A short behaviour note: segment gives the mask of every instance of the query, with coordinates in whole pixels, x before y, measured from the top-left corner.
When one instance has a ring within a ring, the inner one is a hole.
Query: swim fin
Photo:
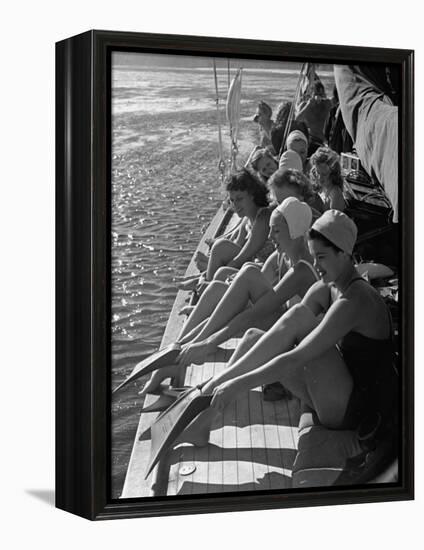
[[[201,389],[205,383],[188,390],[181,395],[169,408],[159,415],[151,427],[151,452],[150,459],[145,478],[147,478],[152,470],[167,450],[187,426],[196,416],[210,405],[212,398],[212,394],[208,395],[202,394]]]
[[[111,393],[114,394],[129,383],[144,375],[148,374],[162,367],[168,366],[174,363],[180,352],[181,348],[180,344],[174,343],[154,353],[137,364],[127,379],[115,388]]]

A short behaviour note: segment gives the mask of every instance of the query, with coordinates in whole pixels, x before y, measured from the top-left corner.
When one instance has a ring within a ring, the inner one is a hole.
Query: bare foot
[[[207,255],[199,251],[196,255],[194,260],[196,267],[200,270],[198,271],[202,271],[206,270],[208,265],[209,259]]]
[[[191,280],[199,276],[201,274],[196,275],[192,275],[194,274],[186,276],[187,275],[176,276],[174,277],[174,281],[177,282],[183,282]]]
[[[182,307],[178,314],[181,315],[190,315],[190,313],[194,310],[195,306],[187,306],[189,305]]]
[[[139,393],[142,397],[148,393],[154,393],[159,387],[162,381],[168,378],[177,376],[179,373],[179,365],[168,365],[170,366],[163,367],[153,372],[151,377],[144,387]]]
[[[190,291],[196,289],[199,283],[199,277],[195,277],[195,278],[180,282],[177,284],[177,288],[181,290]]]
[[[210,407],[195,417],[192,421],[185,429],[178,438],[179,442],[187,442],[192,444],[197,447],[202,447],[208,445],[211,427],[216,416],[220,414],[216,409]]]

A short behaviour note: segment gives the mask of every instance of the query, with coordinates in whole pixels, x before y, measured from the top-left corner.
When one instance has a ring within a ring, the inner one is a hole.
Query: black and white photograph
[[[401,73],[399,64],[374,63],[344,64],[320,63],[307,58],[295,61],[113,50],[110,65],[110,299],[110,496],[113,500],[214,494],[275,492],[293,494],[302,490],[395,486],[400,480],[402,353],[401,209],[398,210]]]

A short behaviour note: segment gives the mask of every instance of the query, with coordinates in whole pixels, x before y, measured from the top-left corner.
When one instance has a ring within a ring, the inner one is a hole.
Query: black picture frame
[[[414,331],[413,254],[414,245],[413,188],[414,132],[413,51],[407,50],[276,42],[222,38],[98,31],[90,31],[56,43],[56,357],[56,507],[92,520],[180,514],[218,512],[369,502],[406,500],[413,498],[414,476],[413,444],[414,436],[413,335]],[[380,486],[365,486],[339,489],[301,490],[289,493],[208,495],[111,500],[109,496],[110,455],[109,451],[110,401],[109,314],[110,292],[109,277],[110,255],[110,155],[109,146],[110,124],[110,60],[112,51],[140,51],[154,53],[182,53],[186,55],[223,56],[296,61],[307,60],[324,63],[359,63],[386,62],[400,65],[402,83],[400,110],[399,185],[400,191],[401,256],[402,352],[401,446],[398,483]]]

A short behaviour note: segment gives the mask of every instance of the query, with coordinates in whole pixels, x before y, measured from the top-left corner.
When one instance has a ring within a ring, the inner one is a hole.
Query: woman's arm
[[[321,280],[319,280],[313,284],[305,294],[302,300],[302,304],[303,304],[311,310],[316,317],[330,308],[331,302],[331,294],[329,286]]]
[[[235,258],[227,264],[230,267],[240,268],[245,262],[251,260],[264,245],[268,237],[269,231],[269,222],[270,212],[262,211],[257,216],[253,225],[249,238]]]
[[[262,366],[235,379],[235,385],[238,392],[248,390],[263,384],[270,383],[278,379],[281,371],[286,363],[290,363],[292,367],[305,365],[317,358],[325,352],[333,347],[348,333],[356,327],[358,320],[358,308],[351,301],[339,298],[330,308],[319,325],[315,328],[292,350],[277,356]]]
[[[250,307],[236,316],[221,329],[213,334],[208,334],[208,325],[205,326],[203,331],[199,334],[199,338],[206,339],[209,344],[216,346],[232,337],[238,333],[254,326],[258,320],[275,312],[284,306],[286,302],[296,295],[303,297],[305,293],[315,281],[311,271],[308,267],[301,263],[289,270],[277,285],[263,296]]]
[[[266,279],[274,286],[278,283],[279,275],[278,255],[278,251],[276,250],[267,258],[264,264],[261,269],[261,271]],[[288,270],[286,268],[283,272]]]
[[[291,298],[296,295],[303,296],[308,288],[313,284],[315,280],[310,269],[301,263],[288,271],[275,289],[271,289],[261,297],[249,308],[239,313],[228,321],[220,325],[219,314],[213,314],[206,324],[180,356],[179,362],[186,364],[202,361],[206,355],[215,351],[217,346],[239,333],[256,326],[258,320],[270,315],[279,309]]]
[[[344,211],[346,206],[342,191],[340,188],[336,187],[334,188],[333,188],[330,194],[330,207],[331,209],[335,209],[340,211]]]

